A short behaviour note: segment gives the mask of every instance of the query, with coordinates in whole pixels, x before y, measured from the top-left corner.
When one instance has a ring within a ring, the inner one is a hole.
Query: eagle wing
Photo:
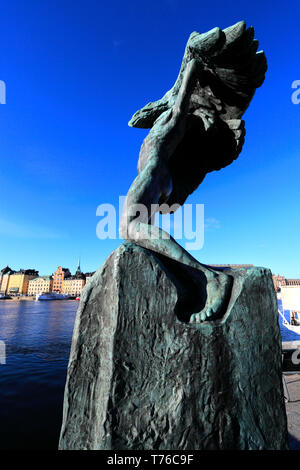
[[[192,32],[186,46],[179,74],[174,86],[159,100],[149,103],[135,113],[129,122],[130,127],[151,128],[161,113],[169,109],[174,103],[182,82],[187,63],[193,58],[200,60],[205,66],[206,72],[206,83],[199,82],[194,94],[194,99],[198,92],[199,108],[217,109],[221,119],[240,119],[248,107],[256,89],[261,86],[264,81],[267,65],[266,58],[263,51],[257,52],[258,41],[254,39],[254,27],[246,28],[246,23],[242,21],[226,29],[215,28],[206,33]]]
[[[179,75],[173,87],[160,100],[149,103],[134,114],[129,123],[131,127],[151,128],[161,113],[171,108],[174,104],[183,79],[188,62],[193,58],[203,64],[201,76],[197,77],[194,87],[191,93],[188,114],[188,129],[182,141],[170,159],[169,166],[173,181],[173,191],[168,202],[183,204],[186,199],[201,183],[208,172],[221,169],[228,165],[238,157],[243,147],[245,135],[245,123],[241,118],[248,107],[257,88],[261,86],[264,81],[267,65],[264,51],[257,52],[258,41],[254,39],[254,31],[253,27],[246,28],[246,23],[242,21],[226,29],[215,28],[207,33],[201,34],[197,32],[192,33],[187,43]]]

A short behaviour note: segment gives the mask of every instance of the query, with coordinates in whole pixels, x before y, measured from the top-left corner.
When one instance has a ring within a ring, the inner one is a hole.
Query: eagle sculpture
[[[183,204],[186,199],[198,186],[203,180],[207,173],[225,167],[238,157],[243,147],[245,132],[244,122],[241,118],[248,107],[256,89],[263,84],[267,67],[266,57],[263,51],[257,52],[258,46],[258,41],[254,39],[254,27],[246,28],[246,23],[242,21],[226,29],[215,28],[206,33],[193,32],[187,43],[179,75],[172,89],[167,92],[159,101],[151,102],[135,113],[129,122],[130,127],[151,128],[161,114],[171,108],[174,104],[184,76],[187,64],[193,58],[203,64],[205,72],[196,80],[190,99],[188,125],[184,136],[168,163],[173,182],[173,191],[168,201],[169,206],[174,203]]]
[[[233,162],[241,152],[244,143],[245,127],[242,118],[257,88],[263,84],[267,67],[266,59],[263,52],[257,52],[258,41],[254,39],[254,28],[246,28],[245,22],[240,22],[224,30],[215,28],[204,34],[196,32],[192,33],[187,43],[179,75],[173,87],[160,100],[150,103],[135,113],[129,123],[130,127],[151,128],[141,147],[138,163],[138,174],[128,191],[120,224],[120,235],[125,239],[138,244],[176,262],[182,267],[187,266],[197,273],[198,279],[196,283],[201,302],[189,322],[200,322],[219,318],[226,309],[231,293],[233,280],[231,275],[200,263],[167,233],[153,224],[155,212],[167,213],[176,211],[203,180],[207,173],[223,168]]]

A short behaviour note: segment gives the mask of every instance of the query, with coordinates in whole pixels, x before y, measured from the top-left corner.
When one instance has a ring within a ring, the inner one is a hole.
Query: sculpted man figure
[[[132,243],[122,244],[112,253],[83,289],[74,328],[65,392],[63,420],[60,439],[60,449],[153,451],[190,450],[288,450],[288,437],[282,383],[281,337],[278,322],[278,310],[271,271],[260,266],[247,269],[214,269],[197,261],[172,238],[153,224],[154,211],[175,211],[200,184],[208,172],[221,169],[238,157],[244,142],[244,123],[241,119],[256,90],[263,82],[266,70],[266,61],[263,53],[258,53],[253,29],[241,22],[223,31],[217,28],[205,34],[193,33],[189,38],[178,78],[174,86],[161,100],[148,104],[132,117],[129,125],[151,129],[141,147],[138,164],[138,175],[129,189],[120,225],[120,234]]]
[[[246,28],[245,22],[240,22],[224,30],[216,28],[204,34],[192,33],[187,43],[181,69],[175,85],[161,100],[149,104],[134,114],[129,124],[134,127],[151,128],[141,147],[138,163],[138,175],[129,189],[120,225],[120,235],[125,239],[136,243],[159,254],[196,269],[205,288],[205,305],[201,311],[192,315],[190,322],[197,322],[216,319],[227,304],[231,291],[232,277],[224,272],[218,271],[200,263],[185,250],[171,237],[166,235],[162,229],[153,225],[155,207],[162,212],[162,204],[166,204],[165,209],[182,205],[190,194],[199,186],[207,173],[225,167],[238,157],[244,142],[244,121],[240,119],[249,105],[257,87],[263,83],[267,66],[263,51],[257,52],[258,41],[254,40],[254,28]],[[137,211],[140,205],[147,210]]]

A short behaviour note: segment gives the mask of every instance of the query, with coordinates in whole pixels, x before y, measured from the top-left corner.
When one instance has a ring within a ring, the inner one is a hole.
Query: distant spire
[[[75,275],[76,278],[81,279],[85,279],[85,275],[82,272],[80,266],[80,256],[78,260],[78,265]]]
[[[78,262],[78,266],[76,272],[76,274],[81,274],[80,262],[80,258],[79,256]]]

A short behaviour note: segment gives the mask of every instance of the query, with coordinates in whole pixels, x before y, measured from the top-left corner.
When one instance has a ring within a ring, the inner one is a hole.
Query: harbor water
[[[78,302],[69,300],[55,301],[10,301],[2,300],[0,304],[0,338],[6,345],[6,364],[0,364],[0,450],[9,449],[34,449],[57,450],[62,417],[63,395],[72,336],[73,328]],[[282,324],[281,316],[279,322],[283,341],[290,341],[299,340],[300,336],[287,330]]]
[[[73,328],[78,302],[69,300],[55,301],[10,301],[2,300],[0,304],[0,340],[4,341],[6,348],[6,364],[0,364],[0,449],[57,449],[62,416],[63,395],[72,336]]]

